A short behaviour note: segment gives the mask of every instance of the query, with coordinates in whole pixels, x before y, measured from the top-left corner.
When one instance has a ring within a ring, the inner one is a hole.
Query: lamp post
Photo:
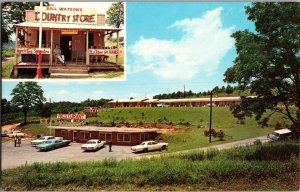
[[[209,137],[209,141],[211,144],[211,138],[212,132],[211,134],[212,126],[212,90],[210,93],[210,122]]]
[[[41,49],[42,39],[42,12],[43,2],[40,2],[40,14],[39,29],[39,42],[38,57],[38,65],[36,73],[35,79],[39,79],[43,78],[41,65],[42,59]]]
[[[51,131],[52,121],[51,116],[52,118],[51,107],[51,97],[50,99],[50,104],[49,108],[50,112],[50,134],[51,136]]]

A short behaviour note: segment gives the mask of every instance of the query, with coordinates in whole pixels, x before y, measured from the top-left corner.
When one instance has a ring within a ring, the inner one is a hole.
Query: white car
[[[31,141],[31,145],[34,146],[35,146],[44,142],[51,139],[55,139],[55,137],[53,136],[45,136],[41,137],[35,140]]]
[[[94,151],[103,147],[104,147],[105,141],[100,141],[96,139],[93,139],[86,142],[86,143],[81,146],[81,149],[85,151]]]
[[[24,137],[25,135],[25,134],[19,131],[14,131],[7,134],[7,136],[11,138],[16,137],[14,136],[20,137]]]
[[[147,152],[153,150],[163,150],[167,149],[168,145],[168,143],[158,143],[154,141],[145,141],[140,144],[132,147],[131,146],[131,150],[134,152]]]

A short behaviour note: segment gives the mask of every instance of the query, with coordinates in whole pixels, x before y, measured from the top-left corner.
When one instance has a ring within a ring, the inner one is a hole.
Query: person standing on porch
[[[63,64],[65,64],[65,59],[64,55],[61,55],[61,51],[58,44],[55,45],[54,53],[56,58],[60,60],[59,61]]]

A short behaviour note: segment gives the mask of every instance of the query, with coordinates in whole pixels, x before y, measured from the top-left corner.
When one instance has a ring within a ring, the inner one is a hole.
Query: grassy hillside
[[[298,181],[299,175],[299,143],[275,143],[271,144],[267,144],[244,147],[221,151],[212,150],[205,153],[201,151],[154,158],[147,158],[139,160],[127,160],[117,161],[113,159],[108,159],[101,161],[95,161],[76,163],[35,163],[32,165],[2,171],[2,189],[7,190],[62,190],[66,191],[75,190],[141,190],[281,190],[286,191],[299,189]]]
[[[261,128],[253,118],[247,118],[244,124],[240,124],[232,115],[228,107],[223,107],[213,108],[213,127],[216,131],[223,130],[227,136],[225,137],[225,141],[221,141],[217,138],[213,138],[213,142],[209,145],[208,138],[204,136],[204,130],[209,130],[209,108],[199,108],[179,107],[177,108],[125,108],[103,109],[99,112],[98,117],[88,118],[87,121],[90,124],[99,125],[107,123],[115,123],[115,124],[127,122],[130,124],[135,124],[138,126],[148,126],[149,122],[154,128],[156,124],[164,124],[176,129],[172,132],[166,133],[160,136],[164,141],[169,142],[170,146],[169,151],[174,151],[223,143],[237,140],[265,135],[275,129],[274,126],[277,121],[283,121],[281,116],[274,116],[271,120],[271,126],[266,128]]]

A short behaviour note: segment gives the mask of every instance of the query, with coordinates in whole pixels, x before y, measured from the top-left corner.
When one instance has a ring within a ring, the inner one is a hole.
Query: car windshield
[[[277,137],[281,136],[280,135],[279,133],[273,132],[272,134]]]
[[[97,142],[93,141],[88,141],[87,144],[95,144]]]
[[[145,145],[145,142],[143,142],[139,145]]]
[[[45,137],[41,137],[37,140],[45,140]]]

